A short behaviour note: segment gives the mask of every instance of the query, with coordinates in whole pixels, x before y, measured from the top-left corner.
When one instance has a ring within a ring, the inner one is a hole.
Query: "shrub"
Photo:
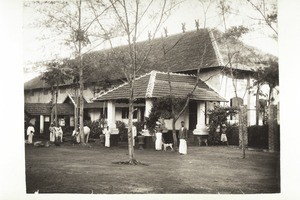
[[[249,147],[266,148],[264,149],[268,148],[268,127],[267,125],[261,126],[257,126],[256,125],[248,127],[248,143]]]
[[[116,128],[118,128],[119,132],[119,136],[121,141],[127,141],[128,135],[128,131],[124,122],[120,121],[116,121]]]
[[[139,135],[139,134],[142,130],[144,128],[144,124],[146,123],[142,122],[134,122],[133,125],[136,126],[137,130],[137,135]]]
[[[102,131],[101,124],[100,120],[95,120],[97,121],[86,121],[85,120],[84,125],[89,127],[91,131],[90,134],[90,138],[97,139],[99,138],[100,134],[102,134]]]
[[[217,145],[220,144],[220,132],[217,132],[216,130],[219,125],[221,127],[222,124],[226,124],[227,128],[227,134],[231,127],[228,123],[227,125],[227,120],[229,116],[235,116],[237,113],[237,109],[235,108],[229,107],[225,107],[215,106],[214,109],[210,110],[208,110],[209,120],[209,133],[208,140],[209,144],[213,145]]]

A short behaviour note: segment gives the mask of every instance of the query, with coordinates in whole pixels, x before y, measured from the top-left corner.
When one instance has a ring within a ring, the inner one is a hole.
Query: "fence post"
[[[268,132],[268,148],[270,152],[275,152],[273,151],[279,150],[279,139],[278,134],[279,134],[278,130],[277,117],[277,106],[275,105],[270,105],[269,110],[269,116],[268,123],[269,127]]]

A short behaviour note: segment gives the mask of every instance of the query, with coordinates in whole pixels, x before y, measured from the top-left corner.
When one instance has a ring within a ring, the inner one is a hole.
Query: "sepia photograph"
[[[21,0],[20,5],[21,27],[20,90],[21,94],[14,100],[22,99],[18,112],[20,120],[17,136],[21,152],[21,168],[23,192],[27,199],[39,199],[45,195],[51,199],[58,195],[86,195],[97,198],[119,197],[124,198],[138,197],[142,198],[179,199],[186,197],[198,198],[208,194],[212,198],[227,197],[231,198],[243,197],[262,198],[271,195],[278,199],[283,191],[282,171],[286,164],[282,162],[283,138],[281,123],[282,115],[281,70],[279,66],[279,36],[278,15],[280,9],[278,0],[64,0]]]

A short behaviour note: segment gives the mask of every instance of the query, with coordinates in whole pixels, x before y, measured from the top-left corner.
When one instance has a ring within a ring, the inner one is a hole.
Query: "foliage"
[[[227,128],[229,125],[227,122],[228,117],[232,117],[236,115],[238,112],[237,108],[215,106],[214,109],[210,110],[208,110],[209,120],[210,120],[209,125],[209,133],[208,142],[213,145],[215,145],[219,144],[220,139],[220,135],[219,134],[216,130],[219,125],[221,127],[222,124],[227,124]]]
[[[53,86],[57,86],[61,84],[64,84],[67,80],[71,79],[71,77],[70,73],[71,73],[70,69],[66,67],[66,62],[64,61],[53,61],[47,64],[47,71],[43,73],[43,75],[40,80],[44,80],[48,85]]]
[[[146,123],[139,121],[141,122],[134,122],[133,125],[136,126],[137,131],[137,135],[139,135],[139,134],[142,130],[144,128],[144,124]]]
[[[90,134],[90,138],[98,139],[100,135],[101,134],[103,129],[101,127],[101,121],[99,120],[95,120],[97,121],[86,121],[85,120],[84,125],[89,127],[91,131]]]
[[[166,96],[166,97],[159,98],[154,100],[153,102],[153,106],[151,110],[148,118],[146,118],[146,123],[147,127],[151,134],[152,132],[153,134],[156,124],[156,122],[160,119],[158,118],[163,118],[168,119],[172,118],[172,114],[171,101],[173,101],[174,106],[175,110],[175,114],[178,113],[183,106],[185,102],[185,99],[179,98],[175,98],[170,96]]]
[[[224,38],[232,39],[236,39],[236,40],[240,38],[245,34],[249,32],[249,29],[248,28],[241,25],[239,26],[234,26],[226,30],[225,35],[224,33]]]
[[[266,125],[262,126],[252,126],[248,127],[248,131],[247,129],[248,135],[248,146],[251,147],[264,148],[268,148],[268,126]]]
[[[116,121],[116,127],[119,131],[120,140],[123,141],[125,141],[128,137],[128,129],[126,127],[125,123],[121,121]]]
[[[265,74],[265,78],[264,76],[265,82],[271,87],[269,88],[274,88],[279,85],[279,70],[278,61],[270,59],[267,63],[269,67],[265,68],[264,72]]]

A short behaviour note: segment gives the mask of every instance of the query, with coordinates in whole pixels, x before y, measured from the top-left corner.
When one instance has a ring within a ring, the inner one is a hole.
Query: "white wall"
[[[43,88],[38,90],[33,90],[34,93],[33,97],[29,91],[27,91],[24,93],[25,103],[49,103],[51,100],[51,93],[50,89],[46,89],[48,90],[48,94],[46,94],[45,96]],[[61,89],[59,89],[58,96],[58,103],[63,103],[63,102],[69,94],[74,95],[74,90],[69,88],[65,89],[62,90],[65,92],[61,93]],[[88,88],[87,89],[83,91],[83,95],[87,102],[92,102],[90,101],[94,96],[93,91]]]

